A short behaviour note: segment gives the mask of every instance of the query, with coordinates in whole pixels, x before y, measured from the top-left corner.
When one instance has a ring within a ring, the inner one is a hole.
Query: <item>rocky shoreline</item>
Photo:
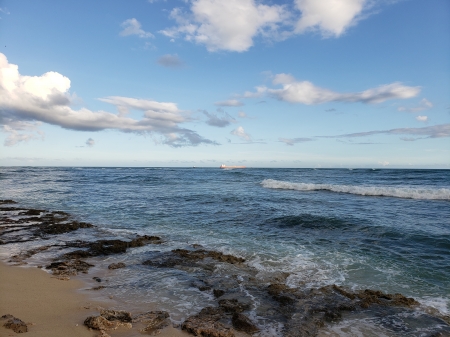
[[[370,315],[384,315],[415,311],[419,304],[415,299],[398,294],[390,294],[368,289],[353,291],[334,284],[319,288],[292,288],[286,285],[287,273],[280,273],[263,282],[256,276],[257,272],[247,264],[244,258],[206,249],[199,245],[194,244],[182,249],[175,249],[168,252],[155,251],[140,264],[150,270],[161,268],[169,268],[187,271],[192,271],[192,286],[203,292],[210,292],[215,298],[216,306],[207,306],[197,313],[186,318],[178,327],[194,336],[213,337],[227,337],[251,335],[259,336],[261,329],[260,320],[268,320],[282,324],[281,335],[288,337],[316,336],[322,327],[339,322],[348,313],[366,313]],[[22,265],[35,255],[49,250],[64,251],[46,265],[37,266],[47,269],[59,280],[68,280],[79,273],[87,274],[94,265],[88,259],[95,257],[124,254],[130,249],[152,245],[162,245],[166,240],[157,236],[137,235],[127,240],[115,239],[108,240],[102,239],[92,241],[68,240],[32,248],[10,256],[8,262],[12,265]],[[66,212],[24,208],[20,207],[12,200],[0,200],[0,245],[21,244],[35,241],[44,242],[59,235],[96,227],[92,224],[76,221]],[[128,311],[100,309],[100,315],[87,317],[84,323],[89,329],[98,330],[100,336],[107,337],[109,332],[121,326],[131,329],[135,329],[144,334],[156,334],[162,329],[170,324],[170,313],[165,311],[154,311],[137,313],[133,315]],[[433,332],[428,336],[450,336],[450,318],[422,312],[419,317],[424,321],[437,322],[442,326],[442,330]],[[123,262],[109,264],[108,269],[113,271],[127,267]],[[226,275],[216,273],[216,267],[222,265],[229,266]],[[1,313],[8,320],[7,325],[16,326],[8,321],[19,322],[17,318]],[[94,278],[100,285],[91,290],[104,290],[101,278]]]

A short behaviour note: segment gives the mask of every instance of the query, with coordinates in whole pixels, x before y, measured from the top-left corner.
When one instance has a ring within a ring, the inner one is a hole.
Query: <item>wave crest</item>
[[[271,179],[266,179],[261,182],[262,186],[266,188],[294,190],[301,191],[313,191],[324,190],[333,192],[353,194],[367,196],[387,196],[391,197],[415,199],[436,200],[450,200],[450,189],[444,188],[435,189],[429,188],[400,187],[378,186],[365,186],[345,185],[325,184],[303,183],[296,183],[284,181],[280,181]]]

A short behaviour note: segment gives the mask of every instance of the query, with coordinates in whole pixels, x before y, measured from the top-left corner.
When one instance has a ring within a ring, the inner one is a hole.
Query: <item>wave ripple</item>
[[[325,184],[303,183],[295,183],[286,181],[282,181],[270,179],[265,179],[260,183],[264,188],[295,190],[300,191],[315,191],[324,190],[333,192],[344,193],[367,196],[383,196],[413,199],[438,200],[450,200],[450,189],[444,188],[435,189],[431,188],[398,187],[384,186],[365,186],[345,185]]]

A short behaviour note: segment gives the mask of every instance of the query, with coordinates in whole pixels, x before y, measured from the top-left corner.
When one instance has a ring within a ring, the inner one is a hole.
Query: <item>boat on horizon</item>
[[[227,166],[223,164],[220,167],[220,169],[242,169],[247,167],[245,166]]]

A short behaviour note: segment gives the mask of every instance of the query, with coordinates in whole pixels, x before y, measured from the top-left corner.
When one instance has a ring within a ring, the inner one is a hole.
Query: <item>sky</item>
[[[420,168],[450,168],[450,2],[446,0],[143,0],[118,1],[0,0],[0,166],[131,166],[217,167],[223,164],[253,167]]]

